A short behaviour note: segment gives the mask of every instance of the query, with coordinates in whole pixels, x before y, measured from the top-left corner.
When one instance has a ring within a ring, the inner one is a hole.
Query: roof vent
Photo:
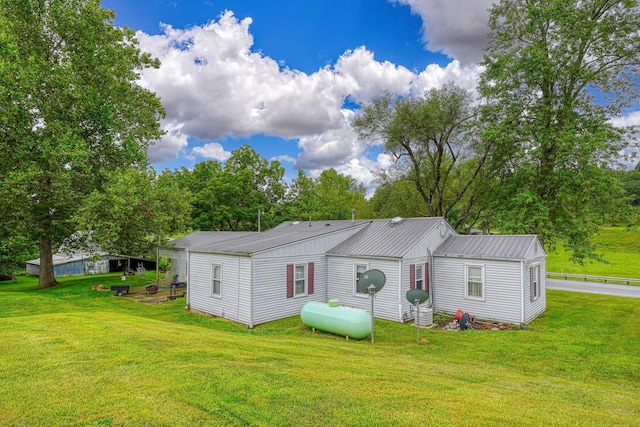
[[[295,221],[290,224],[292,225],[296,225],[300,223],[299,221]]]
[[[397,216],[399,217],[395,217],[390,220],[391,224],[394,225],[401,223],[403,220],[404,222],[404,218]]]

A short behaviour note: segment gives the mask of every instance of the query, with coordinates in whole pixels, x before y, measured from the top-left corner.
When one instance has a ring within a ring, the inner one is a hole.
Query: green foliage
[[[480,92],[487,101],[483,107],[484,137],[493,147],[493,162],[502,163],[501,183],[492,200],[497,226],[509,231],[523,229],[537,234],[548,249],[561,240],[577,261],[596,256],[590,240],[601,222],[623,218],[628,214],[620,183],[612,172],[621,150],[637,144],[637,137],[629,129],[613,127],[610,118],[619,116],[638,99],[640,36],[637,30],[640,14],[635,1],[590,0],[581,2],[505,0],[493,6],[490,21],[490,43],[484,59],[486,70],[481,77]]]
[[[553,291],[547,293],[548,312],[528,326],[531,330],[450,332],[433,329],[421,330],[421,345],[416,345],[414,325],[375,320],[376,344],[311,331],[296,316],[250,329],[219,318],[200,316],[187,312],[181,299],[153,306],[91,289],[98,284],[120,284],[116,275],[62,279],[59,287],[36,292],[37,283],[31,278],[20,278],[18,284],[0,284],[0,351],[3,360],[0,388],[0,425],[267,425],[290,426],[349,425],[403,426],[430,425],[635,425],[640,414],[640,356],[637,350],[639,299]],[[142,286],[152,280],[154,274],[131,278],[131,285]],[[411,399],[421,390],[428,392],[425,398]]]
[[[103,251],[120,254],[151,257],[155,254],[155,249],[161,240],[173,234],[186,231],[189,222],[191,209],[189,193],[181,190],[175,181],[166,175],[156,176],[153,169],[141,170],[134,167],[126,170],[110,173],[102,189],[96,190],[88,196],[79,210],[75,219],[83,230],[90,230],[92,241],[97,242]]]
[[[146,163],[146,149],[150,141],[160,137],[159,119],[165,114],[156,95],[138,85],[139,73],[143,68],[158,66],[158,62],[140,52],[132,29],[114,27],[112,11],[101,8],[98,0],[0,0],[0,107],[1,113],[0,125],[0,188],[4,203],[12,207],[2,212],[10,228],[39,242],[41,265],[40,285],[45,288],[55,283],[51,261],[52,251],[77,228],[72,219],[75,211],[88,194],[101,187],[107,172]]]
[[[307,177],[303,170],[299,170],[297,178],[293,180],[288,190],[285,211],[291,220],[322,220],[326,219],[339,220],[351,219],[353,208],[358,219],[371,218],[372,213],[369,208],[369,203],[365,200],[366,189],[350,176],[339,174],[335,169],[331,168],[321,172],[320,176],[316,179]]]
[[[363,112],[353,123],[361,139],[372,141],[379,140],[384,142],[383,151],[393,157],[395,164],[381,177],[382,181],[408,180],[414,185],[423,202],[422,210],[429,216],[445,216],[457,227],[468,221],[476,218],[482,208],[480,203],[492,173],[487,161],[488,149],[477,137],[478,131],[470,92],[449,83],[442,88],[431,90],[422,98],[394,98],[388,94],[371,100],[361,108]]]
[[[193,196],[193,206],[191,224],[192,228],[198,230],[215,230],[242,231],[257,230],[258,222],[258,211],[265,212],[261,219],[264,229],[278,224],[280,221],[274,219],[274,213],[284,196],[284,169],[278,161],[271,162],[257,154],[252,147],[245,145],[233,151],[223,166],[217,161],[208,161],[197,163],[191,172],[185,168],[174,173],[179,186],[188,190]]]

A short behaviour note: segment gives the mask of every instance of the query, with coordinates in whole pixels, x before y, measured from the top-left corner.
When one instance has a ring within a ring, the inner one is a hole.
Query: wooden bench
[[[121,296],[125,293],[128,294],[130,289],[130,285],[112,285],[110,288],[111,291],[115,291],[117,296]]]

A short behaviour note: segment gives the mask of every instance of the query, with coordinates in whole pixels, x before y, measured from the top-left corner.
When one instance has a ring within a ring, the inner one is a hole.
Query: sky
[[[142,50],[150,53],[161,61],[160,69],[145,70],[140,83],[158,95],[167,113],[162,125],[167,134],[148,149],[149,158],[156,170],[191,168],[198,162],[211,159],[224,162],[234,149],[247,143],[268,160],[278,160],[286,169],[286,180],[294,179],[302,168],[308,176],[317,177],[324,169],[333,168],[356,179],[372,192],[375,187],[375,172],[390,165],[391,159],[380,152],[379,142],[358,140],[350,125],[360,105],[369,99],[386,91],[399,95],[417,95],[451,81],[472,91],[482,70],[478,65],[486,43],[488,12],[493,0],[138,0],[102,0],[102,6],[116,11],[115,24],[135,30]],[[620,124],[640,123],[640,111],[618,120]]]

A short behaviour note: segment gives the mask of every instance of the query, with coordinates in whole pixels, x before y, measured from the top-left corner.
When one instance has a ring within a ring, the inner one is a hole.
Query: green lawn
[[[548,253],[547,264],[547,271],[577,274],[633,278],[640,278],[640,227],[602,227],[600,232],[594,240],[598,248],[599,253],[603,254],[604,262],[586,262],[583,266],[569,261],[569,257],[560,245],[556,251]]]
[[[422,343],[418,346],[414,326],[376,321],[376,342],[350,340],[310,331],[295,317],[250,329],[216,318],[198,316],[185,311],[183,298],[154,306],[92,290],[92,285],[119,283],[117,276],[85,278],[68,278],[55,288],[38,292],[33,278],[21,278],[18,284],[0,283],[0,425],[114,425],[347,426],[574,425],[578,426],[637,425],[640,414],[640,299],[548,291],[548,312],[528,326],[531,330],[446,332],[439,330],[421,330]],[[152,279],[151,275],[137,280],[140,285]]]

